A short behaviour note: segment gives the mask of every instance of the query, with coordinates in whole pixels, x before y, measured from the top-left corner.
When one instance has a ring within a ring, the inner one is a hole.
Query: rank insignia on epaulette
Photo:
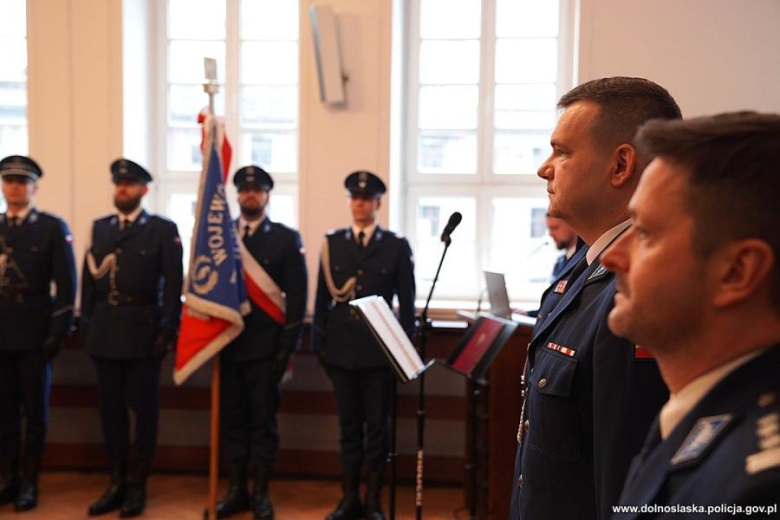
[[[698,420],[678,450],[670,461],[673,466],[698,458],[705,450],[718,436],[730,422],[733,418],[733,414],[724,414],[716,416],[703,417]]]
[[[559,352],[567,356],[572,357],[576,354],[576,351],[557,344],[552,342],[548,342],[547,347],[552,350]]]
[[[599,265],[595,271],[587,278],[587,280],[591,280],[607,274],[608,270],[603,264],[599,264]]]
[[[557,283],[557,284],[554,290],[554,293],[559,294],[564,294],[567,284],[568,280],[562,280]]]
[[[756,434],[758,438],[758,442],[759,452],[749,455],[745,461],[745,465],[746,473],[752,475],[771,468],[780,467],[780,414],[774,412],[765,415],[759,418],[756,423]]]

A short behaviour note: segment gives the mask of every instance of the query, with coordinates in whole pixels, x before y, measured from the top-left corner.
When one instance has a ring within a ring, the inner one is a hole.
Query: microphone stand
[[[425,372],[419,376],[417,422],[417,449],[416,472],[416,491],[415,495],[416,513],[416,520],[422,520],[423,479],[424,471],[424,441],[425,407],[424,395],[425,381]],[[427,339],[431,329],[431,325],[428,316],[429,305],[447,252],[451,244],[451,239],[448,235],[444,241],[445,246],[424,307],[420,316],[420,324],[417,335],[419,340],[418,345],[418,352],[424,363]]]

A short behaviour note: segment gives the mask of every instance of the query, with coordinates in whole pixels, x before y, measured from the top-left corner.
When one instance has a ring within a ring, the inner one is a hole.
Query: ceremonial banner
[[[241,333],[244,327],[243,316],[250,312],[238,245],[225,194],[225,179],[229,163],[223,163],[225,149],[229,155],[230,147],[220,130],[215,118],[205,117],[205,136],[203,147],[204,164],[202,168],[188,273],[184,286],[185,301],[183,308],[180,333],[177,345],[174,381],[180,385],[196,370],[204,364]]]

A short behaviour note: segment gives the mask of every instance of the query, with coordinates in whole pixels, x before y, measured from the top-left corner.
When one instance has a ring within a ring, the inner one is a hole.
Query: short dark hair
[[[642,124],[652,119],[680,119],[682,115],[679,107],[669,92],[658,84],[644,78],[624,77],[611,77],[592,80],[577,86],[563,96],[558,103],[558,108],[564,109],[577,101],[590,101],[596,103],[600,108],[597,118],[590,130],[595,141],[601,147],[611,149],[625,143],[632,144],[635,133]]]
[[[693,218],[696,232],[693,245],[694,251],[706,258],[720,245],[728,241],[749,238],[757,238],[769,244],[775,255],[774,270],[770,277],[772,299],[776,309],[780,310],[780,211],[777,204],[780,199],[780,115],[749,112],[735,112],[681,121],[652,121],[643,126],[637,133],[636,144],[643,154],[650,158],[659,157],[682,168],[688,177],[689,187],[684,195],[686,204]]]

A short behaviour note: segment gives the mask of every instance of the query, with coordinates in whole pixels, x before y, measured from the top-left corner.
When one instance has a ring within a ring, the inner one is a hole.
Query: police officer
[[[617,294],[608,325],[616,333],[638,343],[654,355],[672,395],[651,426],[641,453],[635,457],[619,503],[627,508],[613,518],[680,518],[683,512],[689,518],[777,517],[780,494],[780,212],[776,209],[780,191],[780,115],[742,112],[680,121],[648,123],[638,134],[637,144],[652,160],[631,202],[635,225],[603,254],[603,263],[617,274]]]
[[[158,389],[161,361],[176,340],[181,307],[182,267],[182,248],[176,225],[167,219],[147,213],[140,205],[152,177],[143,167],[127,159],[118,159],[111,164],[115,206],[119,213],[96,220],[93,224],[91,243],[84,262],[81,301],[83,341],[96,366],[101,421],[110,464],[111,485],[99,499],[88,507],[88,515],[99,515],[121,507],[120,517],[132,517],[141,514],[145,505],[145,487],[156,443],[158,422]],[[128,405],[136,414],[134,442],[130,448]]]
[[[38,492],[37,483],[46,432],[52,362],[71,330],[76,289],[76,273],[71,234],[66,223],[55,215],[37,210],[32,201],[43,172],[37,163],[30,158],[16,155],[4,158],[0,163],[3,193],[8,207],[7,213],[0,214],[0,504],[15,501],[15,511],[26,511],[37,506]],[[20,457],[21,409],[26,419],[24,441],[25,449],[22,479],[19,475]],[[57,290],[52,296],[50,287],[53,281]]]
[[[323,243],[315,307],[313,345],[331,378],[337,400],[341,433],[340,440],[343,471],[343,497],[335,510],[327,516],[329,520],[365,518],[380,520],[384,518],[381,507],[381,490],[384,468],[388,452],[389,418],[394,376],[383,353],[365,324],[348,302],[353,299],[371,295],[379,295],[392,305],[393,296],[398,296],[400,324],[411,337],[414,327],[414,309],[415,287],[412,253],[407,240],[381,228],[376,222],[376,213],[381,205],[381,196],[386,190],[384,183],[375,175],[366,171],[357,171],[346,177],[345,186],[351,198],[352,226],[329,233]],[[364,505],[359,499],[360,470],[365,457],[368,467],[367,491]],[[368,440],[364,449],[363,425],[367,425]]]
[[[518,433],[518,443],[510,515],[512,519],[575,518],[584,520],[608,518],[617,499],[631,459],[640,449],[642,436],[668,395],[655,363],[629,342],[611,334],[605,323],[614,296],[614,277],[598,260],[605,247],[630,226],[628,204],[644,165],[631,143],[636,129],[649,118],[680,118],[680,108],[665,89],[646,79],[617,77],[600,79],[584,83],[563,96],[559,102],[562,113],[551,138],[552,152],[537,174],[547,181],[550,215],[565,220],[589,247],[584,257],[554,289],[556,293],[549,310],[545,299],[528,348],[527,368],[524,372],[525,396]]]
[[[279,440],[276,418],[280,397],[280,383],[290,356],[299,345],[303,329],[307,292],[307,274],[302,243],[298,232],[282,224],[272,222],[265,212],[274,183],[269,174],[258,166],[246,166],[236,171],[233,181],[238,190],[238,198],[241,214],[236,222],[250,297],[251,313],[244,318],[245,330],[221,352],[221,407],[222,447],[229,474],[229,487],[226,495],[217,505],[217,515],[219,519],[253,507],[255,519],[270,519],[275,515],[267,492],[270,473],[277,457]],[[250,500],[246,485],[246,466],[251,460],[255,468],[254,500]]]

